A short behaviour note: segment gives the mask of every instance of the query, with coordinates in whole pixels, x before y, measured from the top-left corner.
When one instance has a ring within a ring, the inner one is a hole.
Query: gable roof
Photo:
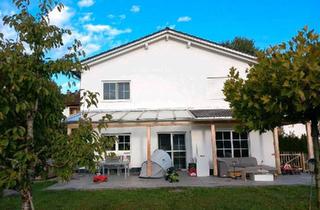
[[[166,28],[156,32],[127,43],[111,49],[95,55],[82,60],[83,63],[88,65],[93,64],[97,62],[117,56],[130,50],[143,47],[147,44],[162,39],[176,39],[184,41],[190,45],[193,45],[209,49],[219,53],[227,55],[237,59],[243,60],[251,64],[257,62],[256,57],[251,55],[234,50],[223,46],[215,42],[205,39],[169,28]]]

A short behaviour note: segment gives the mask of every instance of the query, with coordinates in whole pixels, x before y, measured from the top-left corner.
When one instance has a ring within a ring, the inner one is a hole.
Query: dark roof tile
[[[229,109],[202,109],[200,110],[190,110],[190,111],[195,117],[196,118],[217,118],[232,117],[232,111]]]

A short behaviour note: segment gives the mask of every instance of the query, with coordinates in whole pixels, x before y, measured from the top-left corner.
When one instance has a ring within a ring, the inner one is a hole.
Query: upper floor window
[[[207,99],[214,100],[223,100],[225,97],[223,93],[224,84],[227,79],[227,77],[207,77]]]
[[[126,100],[130,99],[130,83],[128,82],[104,82],[103,85],[103,99],[106,100]]]

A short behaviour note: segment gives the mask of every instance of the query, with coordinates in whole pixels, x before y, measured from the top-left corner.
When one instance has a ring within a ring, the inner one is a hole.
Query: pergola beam
[[[152,176],[152,169],[151,154],[151,126],[147,126],[147,142],[146,140],[147,145],[145,146],[147,146],[146,150],[147,148],[147,176],[150,177]]]
[[[212,152],[212,158],[213,170],[213,174],[214,176],[218,176],[217,158],[217,154],[216,139],[216,132],[215,125],[213,124],[211,124],[211,136]]]

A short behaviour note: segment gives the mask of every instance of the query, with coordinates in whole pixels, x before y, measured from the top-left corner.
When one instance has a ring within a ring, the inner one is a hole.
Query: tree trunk
[[[319,210],[320,208],[320,169],[319,162],[320,164],[319,153],[320,155],[319,148],[319,138],[318,121],[316,115],[315,118],[311,120],[311,122],[312,132],[311,130],[313,145],[314,154],[315,164],[314,170],[316,186],[316,190],[317,206]]]
[[[27,187],[29,188],[23,189],[20,191],[21,201],[22,206],[21,207],[22,210],[34,210],[33,201],[32,199],[30,187]]]
[[[34,105],[34,109],[27,114],[26,125],[27,129],[26,141],[31,141],[31,150],[33,149],[34,131],[33,127],[34,125],[34,121],[35,115],[38,109],[38,100],[36,100]],[[22,205],[21,208],[23,210],[34,210],[33,200],[31,195],[32,193],[31,186],[29,185],[26,186],[28,187],[23,187],[20,191]],[[26,180],[27,183],[31,183],[29,182],[31,178],[31,177],[27,168],[24,172],[24,176]],[[26,153],[28,153],[29,149],[30,149],[28,145],[26,148]],[[33,167],[28,169],[32,169],[33,171]]]

